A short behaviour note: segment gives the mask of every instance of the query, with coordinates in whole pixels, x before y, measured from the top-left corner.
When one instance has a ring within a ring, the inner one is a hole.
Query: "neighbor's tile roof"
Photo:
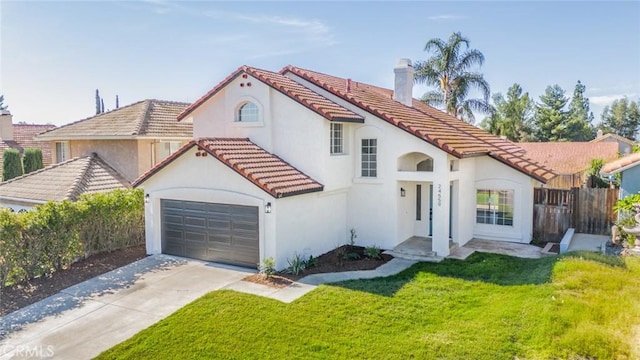
[[[618,156],[618,144],[614,142],[533,142],[531,143],[518,143],[518,145],[524,149],[528,157],[554,170],[560,174],[572,174],[584,171],[589,168],[592,159],[602,159],[606,162],[616,159]]]
[[[279,198],[324,190],[322,185],[284,161],[255,144],[246,138],[201,138],[193,140],[186,144],[176,152],[134,181],[132,186],[136,187],[191,148],[195,146],[219,160],[275,198]]]
[[[39,148],[42,150],[43,162],[44,167],[52,163],[51,143],[48,141],[37,141],[33,139],[35,135],[55,128],[55,125],[49,124],[30,124],[18,123],[13,125],[13,140],[0,139],[0,179],[2,174],[2,155],[5,149],[16,149],[22,154],[25,148]]]
[[[614,133],[608,133],[589,141],[592,142],[600,142],[605,140],[608,138],[612,138],[620,142],[622,142],[628,144],[632,146],[636,143],[635,142],[629,139]]]
[[[617,173],[627,168],[632,166],[636,166],[640,165],[640,152],[636,152],[616,160],[610,162],[604,165],[602,169],[601,168],[601,173],[608,175]]]
[[[361,108],[457,157],[465,157],[483,155],[487,155],[544,183],[557,175],[552,170],[526,157],[518,145],[490,134],[476,127],[429,106],[414,98],[412,108],[393,100],[393,90],[382,88],[358,82],[352,81],[348,93],[346,87],[346,79],[320,73],[291,66],[287,66],[279,72],[284,75],[294,74]]]
[[[42,134],[37,138],[43,140],[63,140],[105,138],[128,138],[142,137],[165,138],[189,138],[193,137],[192,123],[178,122],[176,117],[190,104],[184,103],[151,99],[140,101],[114,110],[68,124]]]
[[[242,66],[207,93],[188,107],[178,117],[179,120],[185,118],[194,110],[213,96],[221,89],[239,76],[244,76],[244,74],[248,74],[291,98],[327,119],[331,121],[360,122],[364,121],[363,117],[312,91],[285,76],[281,74],[246,66]]]
[[[39,202],[69,200],[75,201],[80,195],[110,191],[115,189],[131,187],[129,182],[115,170],[107,164],[95,154],[76,158],[49,166],[31,173],[0,183],[0,197],[21,199]]]

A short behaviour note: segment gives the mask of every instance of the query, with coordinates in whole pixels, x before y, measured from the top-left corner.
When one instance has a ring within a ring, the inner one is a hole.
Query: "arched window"
[[[251,102],[247,102],[241,106],[238,110],[237,117],[237,122],[255,122],[259,121],[259,110],[257,106]]]

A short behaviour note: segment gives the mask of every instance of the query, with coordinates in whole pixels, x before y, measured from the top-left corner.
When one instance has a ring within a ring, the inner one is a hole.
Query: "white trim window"
[[[163,160],[169,156],[177,151],[180,147],[182,143],[178,141],[160,141],[158,144],[158,155],[157,162],[159,162]]]
[[[513,226],[514,216],[514,190],[492,190],[478,189],[476,197],[476,223],[481,224],[508,226]]]
[[[251,102],[246,102],[238,108],[236,120],[238,122],[260,122],[259,113],[259,109],[257,105]]]
[[[339,155],[344,154],[344,137],[343,124],[337,123],[330,123],[330,155]]]
[[[377,177],[377,139],[361,139],[361,177],[373,178]]]
[[[69,142],[65,141],[61,141],[59,142],[55,142],[56,159],[56,163],[59,163],[68,160],[70,156]]]

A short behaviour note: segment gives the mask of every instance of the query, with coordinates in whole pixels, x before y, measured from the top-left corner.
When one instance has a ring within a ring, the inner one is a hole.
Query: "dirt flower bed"
[[[0,303],[0,316],[3,316],[55,294],[64,289],[94,277],[141,259],[147,256],[144,244],[132,247],[107,253],[96,254],[73,264],[68,269],[56,272],[49,276],[37,278],[24,283],[19,284],[6,288],[2,291]]]
[[[390,255],[380,254],[380,259],[373,259],[365,256],[365,247],[344,245],[317,257],[314,266],[308,267],[297,275],[291,274],[284,271],[267,278],[261,274],[254,274],[246,277],[242,280],[279,288],[285,287],[305,276],[313,274],[350,271],[367,270],[373,270],[394,258]],[[350,257],[349,254],[357,254],[358,258]]]

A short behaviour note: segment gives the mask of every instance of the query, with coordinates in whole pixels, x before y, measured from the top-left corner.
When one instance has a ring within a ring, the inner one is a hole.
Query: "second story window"
[[[68,160],[70,156],[69,143],[65,141],[61,142],[56,142],[55,144],[56,158],[56,163],[59,163]]]
[[[361,139],[361,177],[369,177],[373,178],[377,177],[377,139]]]
[[[330,154],[335,155],[340,154],[344,154],[344,143],[343,128],[343,124],[335,123],[330,123]]]
[[[239,122],[259,122],[259,109],[254,103],[248,102],[241,106],[238,110],[236,121]]]

